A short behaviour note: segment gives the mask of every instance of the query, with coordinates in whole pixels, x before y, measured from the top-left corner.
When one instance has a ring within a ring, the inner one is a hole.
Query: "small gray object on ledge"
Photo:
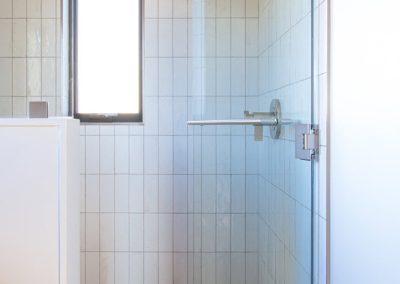
[[[48,118],[48,104],[47,102],[35,101],[31,101],[33,102],[29,102],[29,118]]]

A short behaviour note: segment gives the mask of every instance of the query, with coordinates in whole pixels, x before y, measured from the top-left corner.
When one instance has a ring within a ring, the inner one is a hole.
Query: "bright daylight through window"
[[[84,0],[76,0],[76,13],[75,17],[76,23],[75,37],[76,41],[76,57],[75,116],[83,121],[103,121],[107,122],[120,121],[141,121],[142,116],[141,111],[141,0],[115,0],[111,1],[105,0],[90,1]]]

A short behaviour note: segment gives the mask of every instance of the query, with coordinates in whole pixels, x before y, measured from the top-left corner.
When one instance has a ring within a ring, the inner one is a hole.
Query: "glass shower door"
[[[296,159],[295,144],[295,126],[299,124],[312,124],[312,0],[285,1],[279,0],[193,0],[191,13],[190,55],[189,59],[191,80],[189,104],[189,163],[188,272],[188,282],[196,284],[221,284],[312,283],[312,162]]]

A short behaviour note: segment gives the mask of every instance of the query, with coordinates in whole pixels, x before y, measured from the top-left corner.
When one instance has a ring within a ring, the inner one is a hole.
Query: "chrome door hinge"
[[[295,146],[296,158],[302,160],[309,161],[314,160],[317,158],[319,150],[319,134],[318,127],[314,125],[306,124],[297,124],[295,127]]]

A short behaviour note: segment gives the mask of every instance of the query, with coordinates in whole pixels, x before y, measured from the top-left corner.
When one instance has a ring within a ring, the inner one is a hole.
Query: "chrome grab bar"
[[[274,99],[271,103],[270,112],[254,112],[244,111],[245,119],[233,119],[211,120],[205,120],[187,121],[188,125],[208,126],[229,125],[250,125],[255,126],[255,141],[263,141],[263,126],[270,126],[270,131],[272,139],[278,139],[280,135],[282,125],[288,125],[293,124],[293,121],[281,118],[281,108],[279,100]]]
[[[278,124],[276,120],[275,119],[271,120],[255,119],[232,119],[230,120],[208,120],[188,121],[187,124],[190,125],[206,126],[209,125],[244,125],[263,126],[274,126]]]

